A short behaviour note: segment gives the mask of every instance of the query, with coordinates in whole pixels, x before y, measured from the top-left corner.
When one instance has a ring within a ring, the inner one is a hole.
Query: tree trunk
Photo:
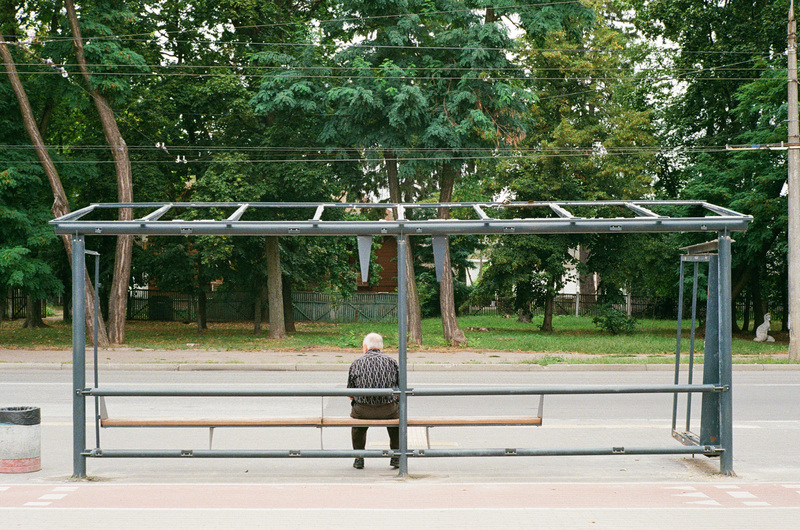
[[[285,328],[287,333],[295,333],[296,331],[294,316],[294,311],[292,299],[292,282],[290,278],[287,277],[282,280],[282,287],[284,315],[284,320]]]
[[[22,327],[25,329],[29,329],[44,328],[48,327],[44,322],[42,318],[41,307],[41,300],[33,298],[32,296],[26,296],[26,316],[25,321]]]
[[[417,285],[415,278],[413,250],[411,244],[410,237],[406,236],[406,261],[405,265],[406,269],[407,287],[407,336],[409,343],[419,346],[422,346],[422,329],[421,324],[422,320],[421,309]]]
[[[284,318],[282,276],[280,260],[280,253],[278,237],[274,236],[270,236],[266,238],[265,252],[266,254],[268,277],[267,279],[269,307],[269,337],[273,339],[279,339],[287,337]]]
[[[421,310],[413,264],[413,254],[410,242],[410,237],[405,236],[406,248],[406,261],[404,265],[398,263],[398,267],[405,266],[406,278],[407,324],[407,336],[409,344],[422,345]],[[398,173],[398,164],[395,153],[387,149],[384,153],[387,171],[387,177],[391,202],[396,203],[402,202],[401,190]]]
[[[442,278],[440,285],[440,307],[444,338],[447,343],[456,346],[466,346],[467,341],[463,332],[458,326],[455,309],[453,278],[448,241],[445,251]],[[449,164],[445,163],[442,170],[442,176],[440,182],[440,203],[451,202],[455,178],[455,172]],[[439,208],[438,217],[442,219],[449,219],[449,208]]]
[[[117,178],[118,198],[120,202],[133,202],[131,169],[127,146],[119,130],[113,111],[105,98],[92,85],[85,59],[83,43],[73,0],[64,0],[69,22],[73,35],[73,42],[79,67],[100,118],[105,137],[114,159]],[[125,339],[125,327],[127,311],[128,289],[130,278],[133,238],[129,236],[118,236],[115,255],[114,271],[109,299],[108,333],[110,341],[115,344],[123,344]],[[132,220],[133,216],[132,209],[122,208],[119,212],[119,220]]]
[[[749,330],[750,322],[750,306],[752,302],[753,298],[752,294],[749,290],[744,293],[744,298],[745,302],[744,306],[743,323],[741,330],[745,332]]]
[[[261,281],[257,280],[255,291],[254,304],[253,308],[254,312],[254,335],[261,335],[263,298],[262,297]]]
[[[597,292],[595,283],[594,274],[590,274],[580,273],[579,278],[578,294],[579,300],[579,312],[584,314],[590,311],[595,304]],[[584,265],[588,262],[589,256],[589,249],[584,245],[579,245],[579,261]]]
[[[58,173],[46,148],[35,119],[26,93],[19,77],[12,57],[5,43],[3,34],[0,32],[0,52],[13,90],[19,105],[25,128],[33,144],[54,196],[54,202],[51,208],[54,217],[59,217],[70,213],[69,204]],[[94,336],[94,291],[88,273],[85,273],[85,289],[86,323],[88,330],[87,336],[91,341]],[[100,347],[107,347],[109,343],[103,318],[98,318],[98,341]],[[72,264],[72,244],[69,236],[63,235],[61,237],[71,268]]]
[[[553,330],[552,324],[554,308],[554,300],[555,296],[552,291],[548,291],[545,297],[544,310],[544,316],[542,324],[540,329],[544,332],[552,332]]]
[[[71,288],[70,284],[71,276],[66,280],[62,279],[65,286],[70,286],[66,288],[63,297],[63,303],[62,320],[65,322],[71,322],[72,318],[72,313],[71,315],[72,307],[72,292]]]
[[[761,276],[760,271],[754,275],[754,279],[752,283],[752,295],[753,327],[753,335],[754,337],[756,328],[764,322],[764,317],[767,312],[761,290]]]
[[[197,312],[196,316],[197,332],[201,334],[207,329],[207,292],[201,288],[198,293],[197,298]]]
[[[262,324],[265,322],[269,323],[269,299],[268,288],[266,278],[262,278],[262,281],[260,286],[261,308],[261,320]]]

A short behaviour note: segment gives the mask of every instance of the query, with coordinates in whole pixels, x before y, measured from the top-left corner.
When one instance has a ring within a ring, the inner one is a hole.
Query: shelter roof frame
[[[178,202],[96,203],[51,221],[56,234],[90,235],[203,235],[244,236],[261,235],[284,236],[423,235],[492,234],[625,233],[660,232],[730,232],[746,230],[753,217],[703,201],[637,201],[456,202],[446,203],[409,203],[269,202]],[[371,209],[384,209],[393,213],[379,220],[324,219],[325,212],[338,209],[356,210]],[[107,220],[92,218],[107,209],[122,209],[145,210],[144,214],[132,220]],[[414,219],[410,214],[416,211],[437,209],[444,207],[451,208],[450,219]],[[267,211],[293,215],[292,219],[268,220],[252,220],[245,217],[256,212],[261,216]],[[661,214],[658,209],[684,207],[696,215],[682,217]],[[197,219],[162,219],[167,213],[191,211]],[[530,216],[508,218],[504,215],[492,216],[503,210],[517,214],[530,211]],[[313,210],[313,215],[302,219],[298,214],[304,210]],[[592,216],[572,213],[577,209],[597,214]],[[604,211],[613,212],[615,217],[603,216]],[[222,210],[232,211],[228,216],[220,216]]]

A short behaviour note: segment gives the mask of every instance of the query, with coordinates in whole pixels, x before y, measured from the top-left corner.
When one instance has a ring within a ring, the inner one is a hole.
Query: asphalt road
[[[68,527],[105,522],[114,527],[215,527],[224,520],[229,527],[301,527],[325,521],[324,527],[409,526],[416,524],[443,528],[456,526],[522,528],[537,520],[540,527],[674,527],[682,516],[686,524],[721,524],[733,528],[773,528],[800,519],[800,374],[796,371],[737,371],[734,375],[734,477],[719,477],[717,459],[674,455],[409,459],[410,479],[400,480],[382,459],[368,459],[365,470],[353,470],[348,459],[88,459],[87,470],[94,482],[71,482],[71,374],[67,371],[0,371],[1,406],[39,406],[42,410],[42,472],[21,475],[0,475],[0,518],[12,527]],[[546,396],[543,427],[465,428],[435,428],[431,435],[432,446],[466,448],[529,447],[680,446],[670,435],[672,395]],[[316,414],[345,415],[348,407],[346,398],[108,398],[111,416],[209,417],[214,416],[283,416]],[[538,372],[447,371],[409,373],[409,386],[461,385],[670,384],[673,373],[628,371]],[[136,385],[321,387],[344,386],[345,372],[213,372],[112,371],[102,374],[102,384]],[[319,449],[320,433],[315,428],[257,428],[216,430],[214,448]],[[410,414],[522,414],[536,409],[530,396],[409,398]],[[193,429],[110,429],[101,431],[102,448],[207,448],[208,430]],[[349,448],[349,430],[330,428],[323,432],[324,448]],[[385,430],[370,429],[368,448],[388,448]],[[699,430],[699,395],[693,402],[693,430]],[[94,445],[94,427],[89,425],[88,445]]]

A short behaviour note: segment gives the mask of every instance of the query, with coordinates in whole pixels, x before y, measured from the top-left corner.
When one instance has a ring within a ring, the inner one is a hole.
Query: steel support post
[[[696,324],[697,312],[698,277],[699,267],[699,263],[695,262],[693,270],[693,284],[692,295],[691,318],[690,343],[688,366],[688,378],[687,382],[690,386],[693,382],[694,357],[695,349]],[[685,428],[686,432],[690,432],[692,393],[687,394],[686,421]]]
[[[86,318],[85,295],[85,241],[83,235],[74,235],[72,239],[72,294],[73,310],[72,314],[73,372],[73,478],[86,478],[86,461],[83,453],[86,447],[86,404],[83,392],[85,385],[85,340]]]
[[[397,239],[398,273],[398,353],[399,375],[399,440],[400,460],[399,475],[405,478],[408,474],[408,447],[407,424],[408,413],[407,406],[408,402],[407,369],[407,276],[405,268],[408,238],[400,234]]]
[[[680,361],[681,351],[682,327],[683,310],[684,288],[684,262],[682,259],[680,263],[679,284],[679,291],[677,313],[676,351],[674,370],[674,384],[678,386],[679,380]],[[673,397],[672,432],[675,433],[677,427],[678,395],[676,392]]]
[[[719,232],[718,262],[718,302],[719,326],[718,330],[719,344],[719,382],[725,389],[720,396],[720,446],[724,451],[721,456],[720,465],[720,473],[729,476],[733,475],[733,436],[732,421],[733,417],[732,374],[732,313],[731,304],[732,300],[731,289],[731,238],[727,232]]]
[[[99,265],[100,253],[92,251],[86,251],[86,254],[95,256],[94,292],[93,321],[94,328],[93,331],[93,358],[94,386],[96,389],[99,385],[98,339],[100,310],[99,303],[99,290],[100,286],[99,277]],[[95,444],[96,447],[100,447],[100,430],[99,397],[95,396],[94,402]]]
[[[717,255],[712,255],[709,262],[708,273],[708,291],[706,311],[706,322],[704,346],[704,359],[703,384],[711,384],[718,385],[720,373],[719,350],[719,339],[718,259]],[[700,439],[700,443],[704,445],[719,445],[720,433],[720,401],[718,393],[705,393],[702,398]]]

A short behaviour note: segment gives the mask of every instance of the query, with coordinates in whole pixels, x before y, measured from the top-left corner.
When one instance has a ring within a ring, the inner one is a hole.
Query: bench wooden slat
[[[426,418],[412,418],[408,419],[408,425],[413,426],[419,425],[434,426],[462,425],[489,426],[518,425],[542,425],[542,417],[440,417],[438,418],[432,417]]]
[[[101,426],[106,427],[201,427],[274,426],[320,426],[322,422],[320,417],[308,417],[304,418],[273,418],[251,419],[179,419],[159,418],[149,419],[117,418],[105,418],[101,420]]]
[[[542,421],[541,417],[418,417],[416,418],[409,418],[407,422],[409,426],[471,426],[469,425],[480,426],[527,425],[541,425]],[[325,417],[323,420],[323,425],[335,426],[382,425],[390,426],[399,424],[399,420],[395,419],[379,420],[362,420],[345,417]]]

